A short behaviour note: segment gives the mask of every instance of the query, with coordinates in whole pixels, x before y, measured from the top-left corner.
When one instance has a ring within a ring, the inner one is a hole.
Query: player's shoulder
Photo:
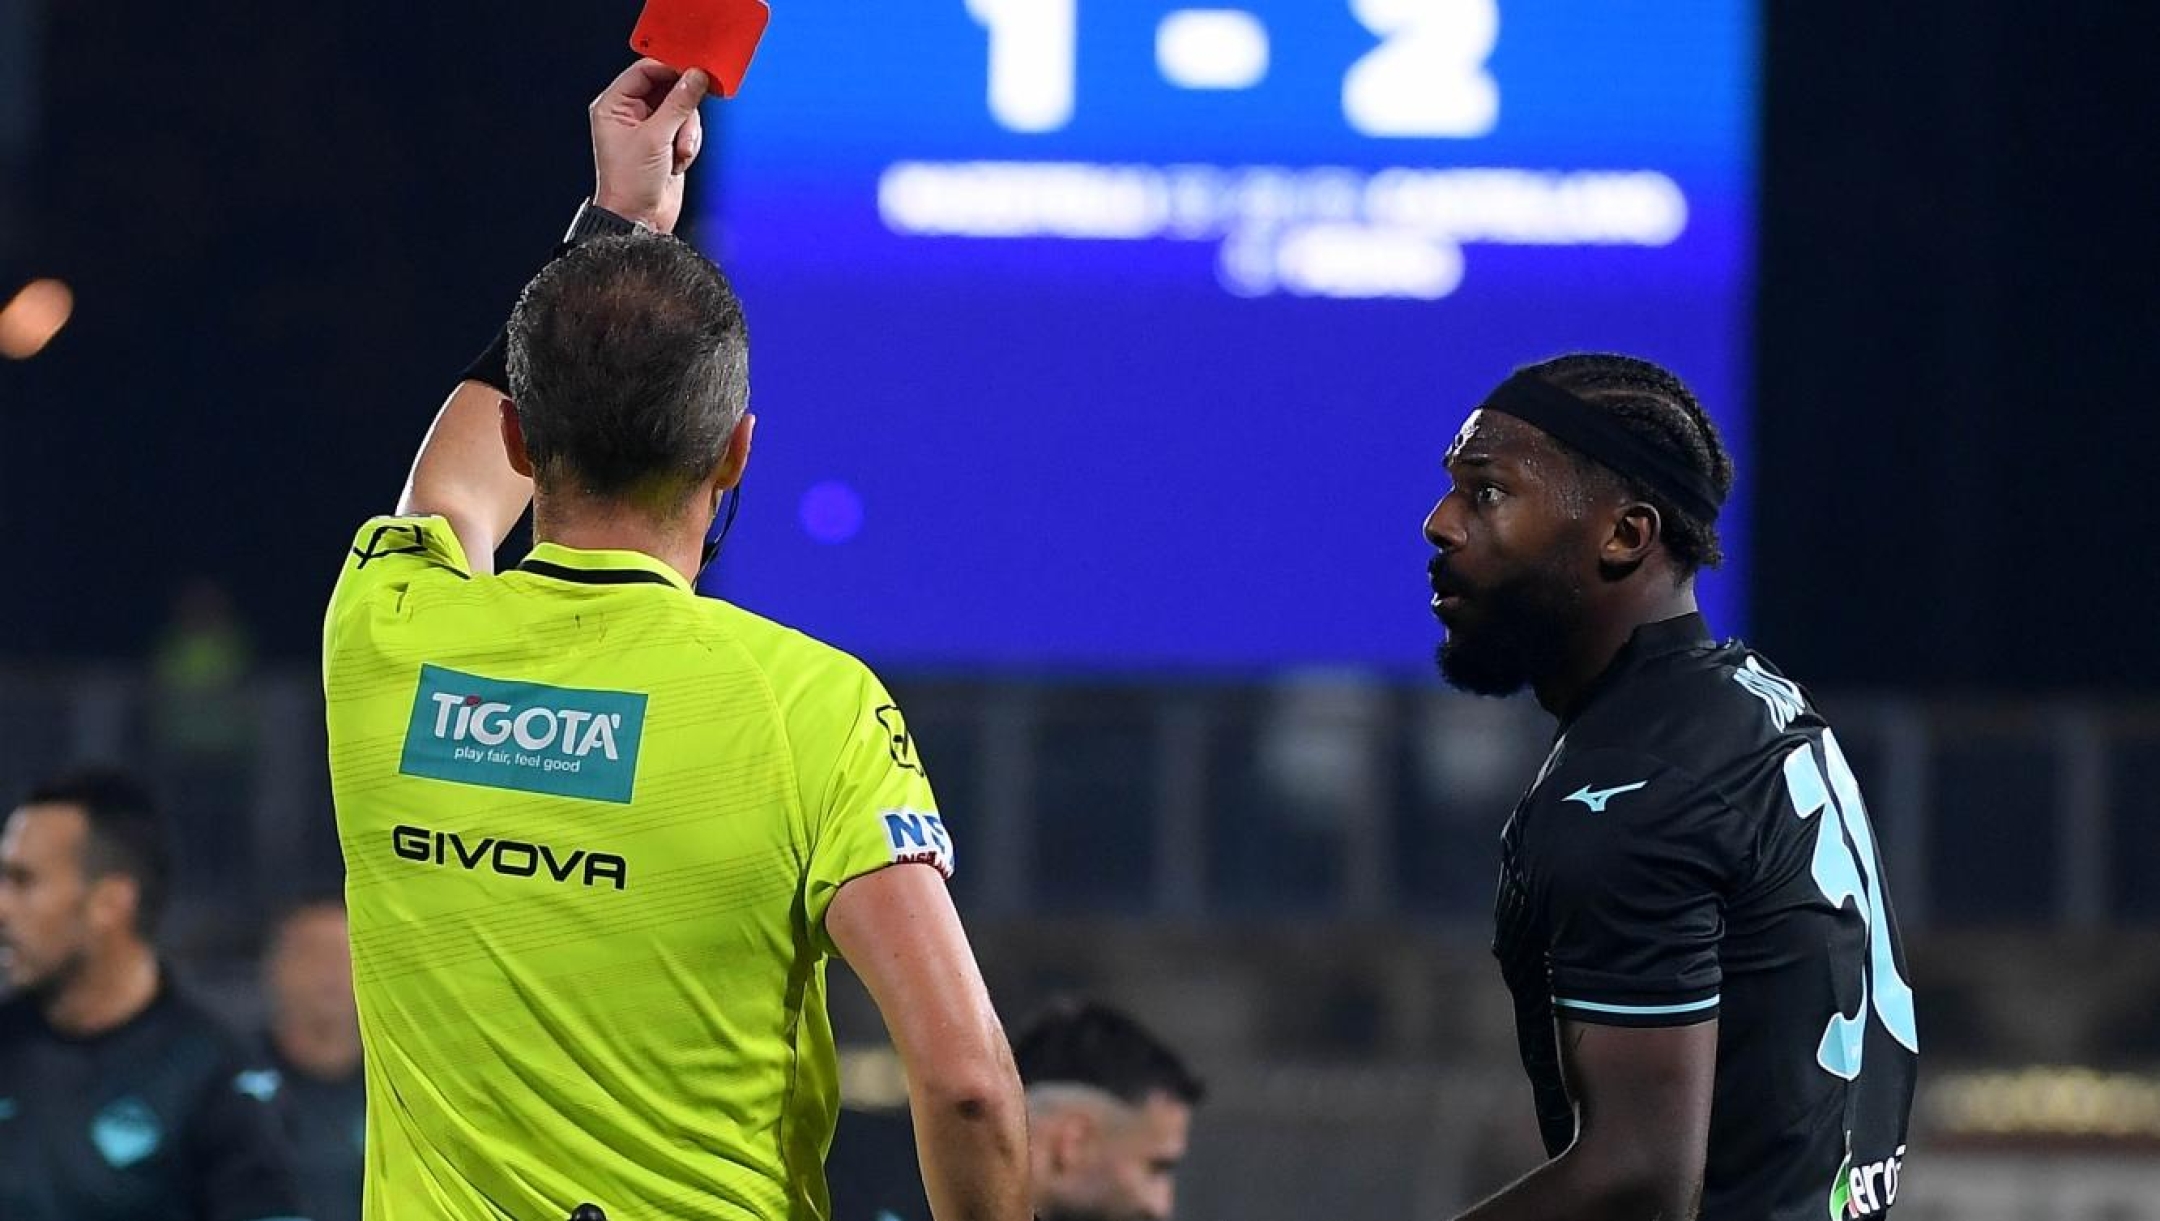
[[[269,1104],[282,1089],[283,1076],[263,1045],[209,1007],[184,983],[168,982],[156,1010],[166,1050],[166,1063],[193,1074],[204,1095],[231,1094]]]
[[[1808,693],[1761,654],[1735,639],[1672,653],[1633,673],[1604,699],[1598,700],[1567,733],[1579,750],[1601,749],[1631,751],[1658,758],[1679,769],[1707,778],[1740,762],[1774,751],[1797,735],[1822,724]]]
[[[197,1050],[205,1060],[243,1061],[248,1059],[249,1040],[202,1001],[188,984],[168,977],[162,985],[160,995],[149,1014],[161,1037],[176,1044],[185,1044]]]

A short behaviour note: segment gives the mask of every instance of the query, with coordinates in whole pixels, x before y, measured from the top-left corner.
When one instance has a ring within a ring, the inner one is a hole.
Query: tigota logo
[[[577,770],[585,756],[597,749],[610,761],[620,760],[616,736],[622,725],[621,714],[598,714],[574,708],[557,709],[539,705],[519,710],[504,702],[483,702],[481,695],[434,692],[431,697],[438,707],[433,736],[461,743],[470,740],[482,746],[497,747],[514,740],[523,750],[554,753],[566,762],[547,761],[545,770]],[[465,748],[473,759],[481,756],[470,748]]]
[[[641,693],[584,689],[482,677],[426,664],[421,669],[399,771],[405,774],[459,783],[619,803],[631,801],[647,700]]]

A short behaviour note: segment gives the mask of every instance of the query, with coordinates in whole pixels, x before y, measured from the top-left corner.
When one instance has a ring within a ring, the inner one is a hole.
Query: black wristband
[[[602,236],[638,234],[650,234],[655,231],[643,224],[629,220],[600,207],[589,198],[580,205],[565,235],[543,267],[558,259],[583,241]],[[461,379],[488,385],[506,396],[510,393],[507,363],[507,318],[486,348],[462,370]]]

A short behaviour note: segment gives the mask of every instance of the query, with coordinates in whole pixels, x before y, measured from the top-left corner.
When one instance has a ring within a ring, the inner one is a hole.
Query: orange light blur
[[[67,285],[57,279],[33,280],[0,309],[0,357],[16,360],[26,360],[38,354],[70,320],[74,306],[74,295]]]

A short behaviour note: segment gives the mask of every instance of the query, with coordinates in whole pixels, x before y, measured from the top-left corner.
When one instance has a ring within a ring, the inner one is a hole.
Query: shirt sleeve
[[[1724,899],[1732,872],[1728,842],[1736,821],[1727,804],[1699,782],[1656,759],[1631,752],[1595,749],[1563,762],[1539,790],[1526,865],[1529,894],[1547,931],[1552,1001],[1558,1017],[1589,1024],[1639,1026],[1685,1025],[1717,1016],[1722,976],[1718,947],[1724,931]]]
[[[199,1200],[197,1214],[206,1221],[305,1221],[291,1165],[289,1150],[273,1106],[281,1081],[275,1069],[245,1066],[236,1058],[213,1077],[198,1108],[188,1135]]]
[[[849,881],[898,863],[928,864],[949,880],[954,871],[954,846],[940,814],[928,777],[902,712],[876,678],[858,664],[853,696],[846,708],[833,711],[844,719],[837,754],[822,783],[806,785],[806,815],[812,832],[805,898],[810,922],[821,945],[833,949],[824,931],[824,918],[834,895]]]
[[[375,594],[399,592],[421,579],[470,580],[471,567],[459,539],[447,519],[439,516],[412,517],[380,516],[369,520],[359,529],[346,553],[331,600],[328,619],[331,625]]]

